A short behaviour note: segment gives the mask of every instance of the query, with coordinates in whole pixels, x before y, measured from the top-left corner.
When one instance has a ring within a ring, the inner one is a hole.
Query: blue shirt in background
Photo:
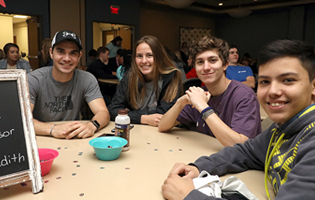
[[[249,66],[241,66],[239,65],[235,66],[229,65],[226,71],[226,77],[231,80],[236,80],[242,82],[247,80],[245,79],[249,76],[254,76],[252,70]]]

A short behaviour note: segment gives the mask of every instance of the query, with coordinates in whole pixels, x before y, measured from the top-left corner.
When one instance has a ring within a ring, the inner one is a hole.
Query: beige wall
[[[50,20],[51,36],[53,37],[57,31],[64,30],[70,30],[74,32],[78,35],[80,36],[81,31],[80,28],[80,4],[79,0],[52,0],[54,1],[50,1]]]
[[[13,22],[12,17],[0,16],[0,21],[2,32],[1,30],[0,44],[0,48],[3,49],[3,48],[6,43],[13,42]]]
[[[180,46],[179,31],[180,27],[205,28],[211,28],[212,35],[214,32],[214,20],[210,17],[202,17],[180,11],[173,10],[169,11],[156,10],[148,8],[141,8],[140,23],[140,37],[147,35],[152,35],[157,37],[163,45],[174,51],[178,50]]]
[[[102,34],[100,25],[102,24],[95,22],[93,22],[93,47],[96,51],[101,45],[102,47]]]
[[[131,49],[131,31],[130,29],[126,29],[122,27],[119,30],[119,37],[120,35],[123,39],[122,44],[122,48],[127,49],[129,49],[127,50]]]
[[[84,0],[52,0],[54,1],[50,1],[50,20],[51,36],[52,38],[55,34],[55,33],[61,30],[70,30],[74,32],[80,37],[83,49],[82,53],[83,53],[81,60],[83,66],[84,64],[85,66],[85,27]]]
[[[25,22],[20,22],[22,23],[18,23],[14,24],[13,29],[13,34],[16,38],[16,43],[19,47],[20,51],[20,53],[22,52],[26,53],[26,57],[22,58],[28,61],[27,55],[29,54],[28,39],[28,32],[27,23]]]

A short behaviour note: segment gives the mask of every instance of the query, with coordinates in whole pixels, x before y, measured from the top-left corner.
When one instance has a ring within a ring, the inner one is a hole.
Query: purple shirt
[[[253,90],[249,87],[237,81],[232,80],[225,92],[219,95],[220,96],[211,97],[208,103],[209,106],[212,107],[215,112],[223,122],[233,130],[238,133],[245,135],[249,138],[253,138],[258,135],[261,131],[261,125],[260,106],[257,99],[256,95]],[[177,119],[179,122],[187,126],[188,128],[214,137],[213,133],[203,119],[201,119],[201,115],[198,110],[194,108],[190,105],[186,105],[180,113]],[[206,87],[203,87],[204,91],[208,91]],[[198,126],[196,125],[198,120]]]

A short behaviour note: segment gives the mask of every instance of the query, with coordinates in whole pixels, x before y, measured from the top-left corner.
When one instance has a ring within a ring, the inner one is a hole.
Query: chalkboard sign
[[[43,191],[43,185],[40,168],[40,164],[37,147],[32,115],[30,106],[28,86],[26,78],[26,74],[24,70],[16,69],[18,70],[0,70],[0,148],[0,187],[4,187],[30,180],[32,181],[32,187],[33,193],[37,193]]]
[[[11,81],[4,81],[0,83],[0,92],[1,96],[0,111],[0,153],[0,176],[4,176],[4,175],[22,171],[28,169],[29,167],[25,138],[24,137],[24,132],[21,113],[17,88],[17,82],[13,80]]]

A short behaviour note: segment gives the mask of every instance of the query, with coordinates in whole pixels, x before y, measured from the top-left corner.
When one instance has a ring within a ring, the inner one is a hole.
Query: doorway
[[[117,24],[106,23],[98,22],[93,22],[93,47],[96,51],[100,46],[105,46],[112,40],[117,36],[121,36],[123,40],[122,44],[122,48],[129,50],[133,50],[134,40],[134,27],[129,25]]]
[[[40,51],[41,47],[41,43],[39,39],[40,37],[40,30],[39,21],[38,17],[32,17],[26,20],[26,21],[28,29],[28,42],[29,52],[27,56],[27,57],[29,60],[30,66],[31,64],[33,71],[41,66],[42,57]]]
[[[37,69],[41,66],[40,41],[41,41],[40,34],[40,28],[39,17],[35,16],[30,16],[14,14],[8,14],[0,13],[0,29],[5,31],[1,32],[0,43],[0,48],[2,49],[6,43],[14,43],[18,45],[20,50],[21,58],[27,60],[30,64],[33,70]]]
[[[102,31],[102,35],[103,35],[102,39],[103,39],[102,45],[105,46],[117,36],[117,31],[110,30],[108,31]]]

